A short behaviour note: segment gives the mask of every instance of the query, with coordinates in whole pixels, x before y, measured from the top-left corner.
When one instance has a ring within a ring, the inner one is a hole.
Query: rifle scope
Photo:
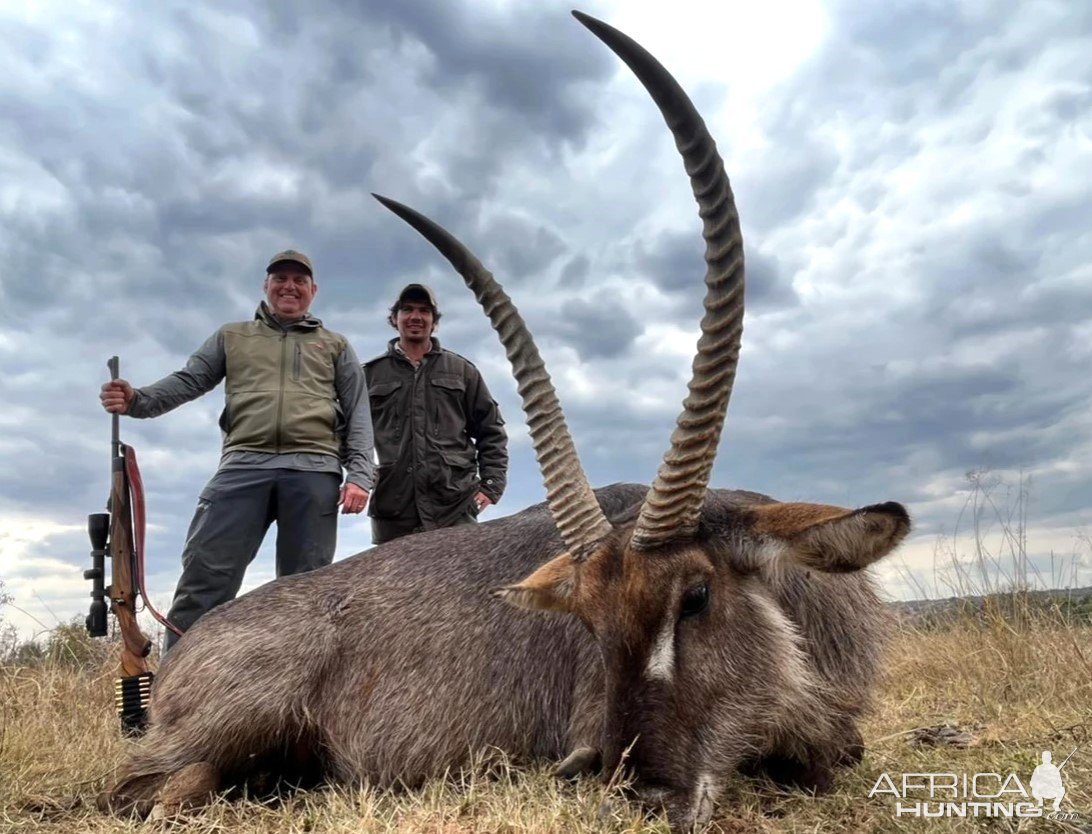
[[[91,602],[90,612],[85,620],[85,626],[90,636],[95,637],[107,636],[107,605],[105,601],[104,575],[110,520],[109,513],[93,513],[88,515],[88,530],[92,548],[91,552],[92,568],[84,571],[84,579],[92,581]]]

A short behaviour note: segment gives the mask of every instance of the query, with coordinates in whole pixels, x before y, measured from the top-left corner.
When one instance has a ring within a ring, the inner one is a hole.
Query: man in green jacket
[[[122,379],[103,384],[100,399],[106,411],[141,418],[156,417],[213,389],[225,379],[225,407],[219,422],[224,433],[221,464],[199,498],[182,557],[183,568],[168,619],[183,632],[211,608],[234,598],[271,522],[277,521],[277,576],[305,572],[331,563],[335,552],[338,504],[346,514],[364,510],[374,478],[372,431],[364,376],[354,351],[343,336],[328,330],[308,311],[318,289],[309,257],[290,249],[271,258],[263,286],[265,297],[253,320],[223,325],[190,358],[183,369],[138,390]],[[165,646],[168,650],[178,638],[168,631]]]
[[[476,367],[462,356],[442,348],[432,332],[441,316],[433,291],[423,284],[410,284],[402,290],[389,313],[388,323],[398,331],[398,337],[390,341],[387,352],[365,363],[379,469],[369,513],[372,519],[373,541],[378,544],[416,532],[475,522],[480,511],[499,500],[505,488],[508,459],[506,431],[498,408]]]

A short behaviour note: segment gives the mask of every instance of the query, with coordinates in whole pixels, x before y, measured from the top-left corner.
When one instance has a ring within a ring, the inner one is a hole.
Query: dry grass
[[[780,793],[766,782],[738,779],[729,788],[711,830],[724,832],[967,831],[1092,831],[1092,628],[1068,625],[1056,618],[1036,616],[1015,629],[1002,619],[962,623],[934,631],[903,630],[893,641],[875,712],[863,727],[869,751],[860,767],[841,774],[834,792],[820,797]],[[293,795],[275,802],[221,801],[202,812],[168,822],[142,823],[99,816],[92,801],[124,749],[111,706],[112,668],[93,674],[54,661],[32,667],[0,666],[0,831],[47,832],[171,831],[176,832],[376,832],[407,831],[453,834],[468,832],[606,832],[667,831],[662,820],[649,820],[594,779],[568,786],[553,781],[545,767],[532,770],[501,769],[456,780],[437,780],[422,791],[395,793],[340,788]],[[867,796],[883,771],[898,782],[903,772],[1015,772],[1026,786],[1041,751],[1052,750],[1057,763],[1083,743],[1063,771],[1068,791],[1062,810],[1080,812],[1077,822],[895,818],[893,796]],[[968,748],[924,747],[913,743],[914,728],[947,724],[969,730],[974,740]]]

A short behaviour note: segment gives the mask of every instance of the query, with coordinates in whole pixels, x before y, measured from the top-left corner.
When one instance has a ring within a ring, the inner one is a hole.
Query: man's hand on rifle
[[[347,482],[342,486],[339,498],[339,504],[341,505],[343,514],[356,514],[361,512],[365,507],[369,498],[369,492],[357,485],[351,482]]]
[[[134,389],[127,381],[119,378],[103,384],[100,393],[100,399],[105,410],[110,413],[123,414],[127,412],[134,397]]]

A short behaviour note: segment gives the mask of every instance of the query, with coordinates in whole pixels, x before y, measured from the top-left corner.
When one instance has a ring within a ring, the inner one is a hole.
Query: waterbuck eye
[[[694,616],[701,613],[707,608],[709,600],[709,587],[707,582],[703,582],[690,587],[683,593],[680,605],[680,617],[682,618]]]

